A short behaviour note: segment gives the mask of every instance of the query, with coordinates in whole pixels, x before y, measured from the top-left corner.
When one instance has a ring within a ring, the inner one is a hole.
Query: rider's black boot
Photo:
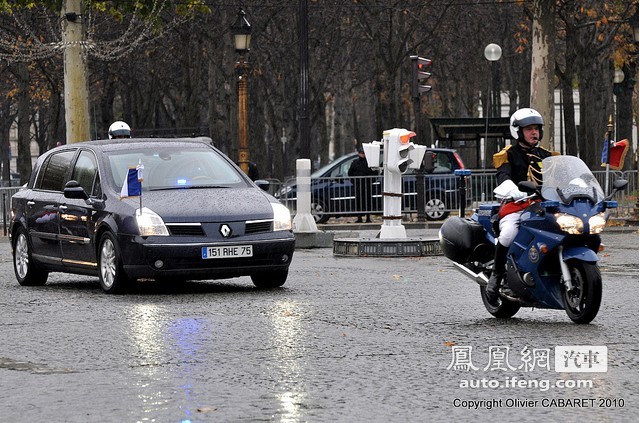
[[[504,247],[498,242],[495,249],[494,268],[486,287],[486,295],[489,302],[495,302],[498,298],[498,291],[503,279],[504,279],[508,247]]]

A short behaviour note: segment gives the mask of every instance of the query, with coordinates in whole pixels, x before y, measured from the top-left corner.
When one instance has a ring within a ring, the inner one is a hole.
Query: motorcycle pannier
[[[453,217],[449,217],[443,224],[440,230],[440,243],[442,251],[447,258],[458,263],[467,263],[476,245],[482,243],[484,239],[484,233],[482,225],[473,220],[467,218]]]

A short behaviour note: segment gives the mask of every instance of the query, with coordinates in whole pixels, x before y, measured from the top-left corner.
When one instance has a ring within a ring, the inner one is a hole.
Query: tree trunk
[[[17,101],[18,113],[17,119],[18,121],[18,146],[17,169],[20,175],[20,183],[24,184],[28,182],[30,178],[32,169],[30,141],[31,141],[30,126],[30,109],[29,86],[30,79],[29,74],[28,65],[24,63],[18,63],[16,72],[18,89]]]
[[[613,78],[610,62],[592,56],[585,57],[578,71],[580,94],[580,124],[578,137],[580,157],[591,169],[600,169],[601,159],[604,137],[606,136],[608,120],[612,110],[610,102],[612,95],[612,89],[611,82]]]
[[[1,103],[0,116],[0,158],[2,170],[1,171],[2,186],[10,186],[10,160],[11,156],[10,151],[10,133],[11,125],[15,117],[11,113],[11,106],[10,102],[6,101]]]
[[[62,7],[62,26],[64,49],[64,74],[65,108],[67,143],[72,143],[90,140],[90,127],[86,57],[83,47],[84,38],[83,23],[83,17],[77,16],[74,22],[63,17],[68,13],[82,14],[82,0],[64,0]]]
[[[544,120],[544,137],[541,142],[542,146],[553,149],[554,127],[554,102],[553,95],[554,91],[553,80],[555,67],[554,50],[555,28],[555,19],[554,15],[555,5],[555,0],[534,0],[534,13],[532,33],[532,58],[531,81],[531,107],[537,110],[542,116]]]

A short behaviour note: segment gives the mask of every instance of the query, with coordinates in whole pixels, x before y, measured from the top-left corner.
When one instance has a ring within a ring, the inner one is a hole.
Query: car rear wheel
[[[48,276],[48,272],[41,269],[33,262],[31,250],[25,229],[21,227],[15,231],[15,239],[13,251],[13,257],[14,271],[19,284],[23,286],[40,286],[46,283]]]
[[[317,199],[313,199],[311,203],[311,213],[315,220],[317,224],[322,224],[328,221],[330,216],[328,216],[326,212],[326,208],[322,200]]]
[[[428,220],[442,220],[449,216],[449,212],[447,211],[447,207],[445,203],[440,197],[435,196],[431,198],[428,198],[425,204],[425,215]]]
[[[252,283],[258,288],[263,289],[267,289],[276,288],[282,286],[286,281],[288,274],[288,268],[287,270],[269,271],[262,272],[251,275]]]
[[[131,286],[131,281],[126,275],[123,268],[120,249],[114,236],[109,232],[105,232],[100,239],[98,259],[100,285],[105,292],[111,294],[120,294],[125,292]]]

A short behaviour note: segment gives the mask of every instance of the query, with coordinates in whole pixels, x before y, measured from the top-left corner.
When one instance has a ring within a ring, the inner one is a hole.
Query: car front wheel
[[[105,232],[100,239],[98,254],[99,277],[101,286],[104,292],[111,294],[120,294],[125,292],[131,286],[131,281],[126,275],[123,268],[120,249],[114,236],[109,232]]]
[[[23,286],[40,286],[46,283],[48,276],[48,272],[43,270],[36,265],[33,260],[30,246],[25,228],[20,227],[15,234],[15,241],[13,251],[13,257],[14,271],[19,284]]]

